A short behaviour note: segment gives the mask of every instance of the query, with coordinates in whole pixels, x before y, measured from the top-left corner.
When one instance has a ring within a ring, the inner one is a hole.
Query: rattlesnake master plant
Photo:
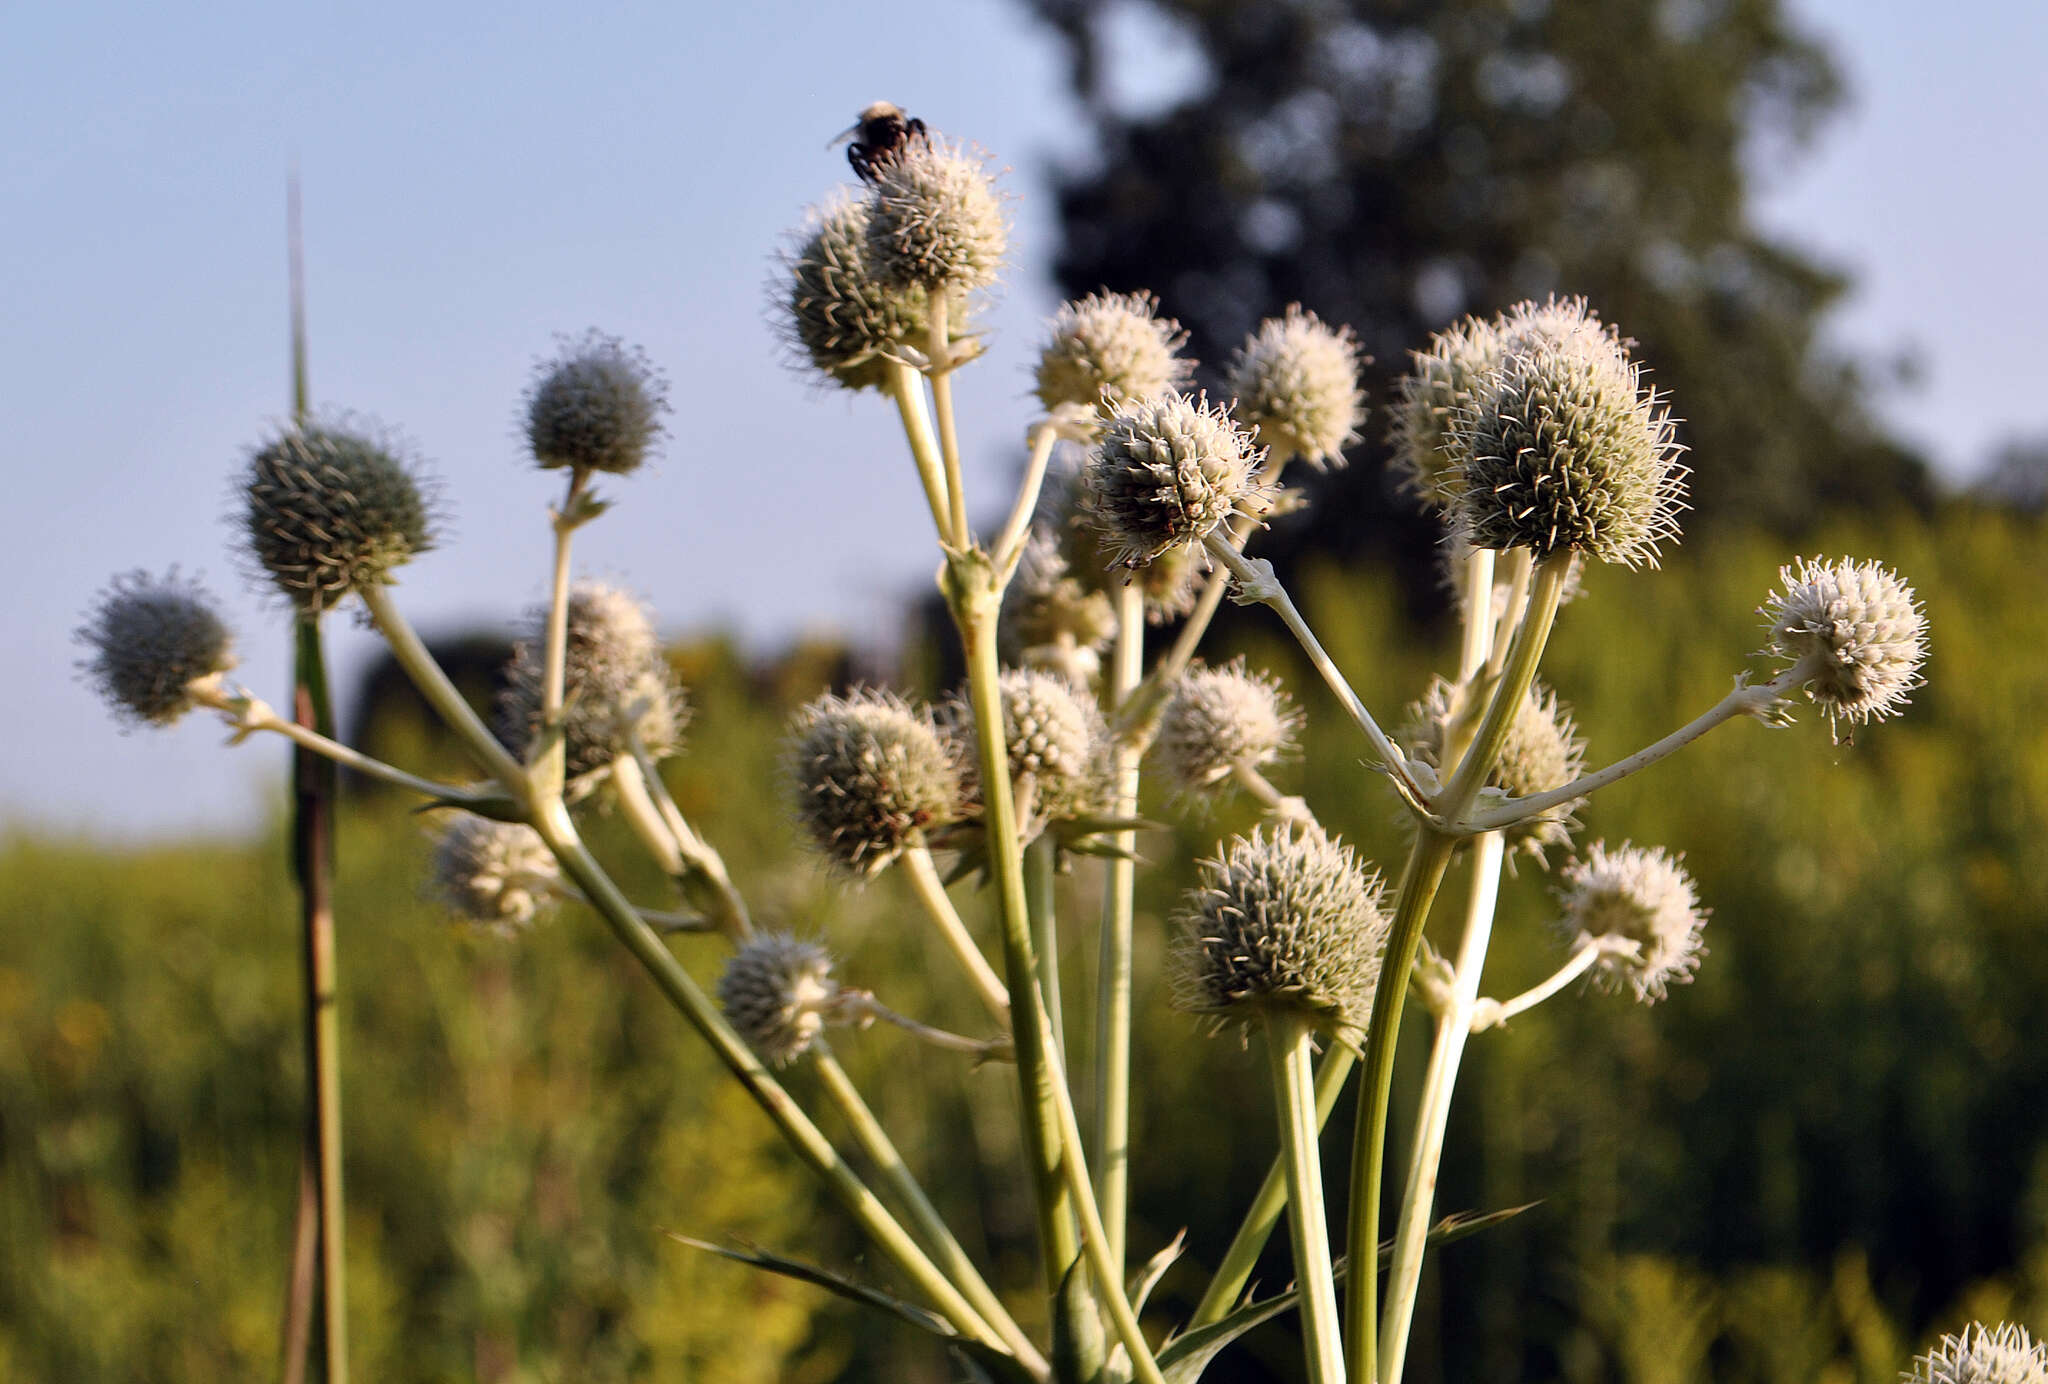
[[[1900,1376],[1902,1384],[2048,1384],[2048,1343],[2036,1343],[2023,1326],[2005,1322],[1993,1328],[1974,1322],[1957,1335],[1944,1336],[1936,1348],[1914,1362],[1914,1367]]]
[[[1775,676],[1749,681],[1667,738],[1588,773],[1576,724],[1538,672],[1548,636],[1583,558],[1641,568],[1676,537],[1682,480],[1670,417],[1620,335],[1580,299],[1520,304],[1440,333],[1392,404],[1395,466],[1443,517],[1461,619],[1455,659],[1419,696],[1400,743],[1386,733],[1253,544],[1273,507],[1299,504],[1282,464],[1362,453],[1356,345],[1299,307],[1263,325],[1230,364],[1224,397],[1189,396],[1178,330],[1148,295],[1097,295],[1063,308],[1039,357],[1028,464],[999,531],[977,533],[960,454],[954,376],[979,354],[968,315],[1008,254],[1008,226],[987,163],[930,134],[861,164],[873,186],[829,198],[791,242],[773,297],[794,362],[825,386],[880,393],[899,418],[942,562],[939,585],[960,638],[966,679],[932,708],[882,688],[820,695],[791,719],[783,759],[790,811],[806,842],[848,886],[873,880],[933,930],[988,1036],[937,1031],[833,980],[825,945],[756,929],[746,889],[662,781],[686,714],[646,608],[618,587],[574,580],[573,537],[604,514],[587,483],[637,467],[657,435],[664,386],[644,357],[594,333],[542,368],[523,405],[538,473],[569,473],[550,515],[555,580],[509,671],[497,738],[430,657],[388,589],[392,570],[433,545],[432,509],[411,464],[376,434],[329,423],[286,432],[258,447],[242,470],[248,558],[303,613],[354,597],[484,779],[441,783],[336,744],[227,682],[231,645],[205,594],[176,578],[121,577],[87,616],[85,674],[125,719],[159,724],[206,706],[242,739],[266,731],[408,790],[446,814],[429,873],[454,914],[514,934],[546,903],[595,913],[738,1080],[916,1303],[901,1311],[994,1380],[1193,1382],[1207,1362],[1190,1346],[1245,1331],[1264,1311],[1235,1316],[1270,1232],[1287,1215],[1309,1381],[1399,1384],[1463,1045],[1590,980],[1649,1001],[1694,975],[1706,911],[1677,857],[1658,847],[1568,847],[1599,789],[1653,765],[1731,719],[1785,720],[1798,693],[1851,727],[1897,715],[1920,676],[1927,622],[1909,586],[1873,561],[1799,562],[1765,609]],[[1191,823],[1222,793],[1244,790],[1261,822],[1208,851],[1173,917],[1171,998],[1199,1024],[1256,1028],[1271,1063],[1281,1154],[1263,1187],[1217,1189],[1246,1207],[1236,1239],[1189,1252],[1215,1269],[1192,1315],[1164,1342],[1131,1293],[1130,1184],[1159,1154],[1130,1123],[1132,1009],[1166,997],[1139,977],[1138,866],[1166,853],[1136,817],[1149,761]],[[910,1168],[967,1154],[948,1145],[907,1159],[818,1038],[823,1027],[879,1022],[973,1062],[1014,1062],[1019,1139],[985,1176],[1027,1185],[1036,1271],[998,1285],[963,1248]],[[1357,793],[1385,788],[1413,824],[1396,890],[1321,827],[1314,804],[1279,790],[1303,717],[1272,674],[1198,664],[1200,639],[1225,592],[1273,611],[1359,736]],[[1567,962],[1506,1000],[1480,994],[1506,853],[1555,847]],[[1348,1244],[1378,1245],[1389,1128],[1403,1121],[1409,1153],[1386,1275],[1351,1275],[1340,1314],[1321,1170],[1321,1116],[1361,1063],[1349,1151]],[[2038,1348],[2014,1328],[1972,1329],[1921,1362],[1928,1384],[2038,1376]],[[666,910],[632,899],[584,843],[578,803],[610,805],[673,892]],[[1409,993],[1430,1009],[1430,1058],[1412,1106],[1395,1111],[1391,1070]],[[715,1003],[671,948],[729,947]],[[1021,1328],[1003,1293],[1044,1293],[1042,1340]],[[1068,976],[1077,940],[1095,953],[1088,994]],[[1070,1042],[1065,1017],[1091,1005],[1086,1044]],[[775,1069],[803,1058],[801,1090],[783,1088]],[[1435,909],[1447,881],[1468,895],[1454,911]],[[1099,873],[1068,858],[1086,848],[1108,857]]]

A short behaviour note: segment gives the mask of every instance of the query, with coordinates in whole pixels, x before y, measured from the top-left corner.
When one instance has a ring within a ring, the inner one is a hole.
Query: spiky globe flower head
[[[666,381],[642,351],[594,330],[578,340],[564,341],[558,356],[539,366],[525,402],[524,430],[531,453],[541,467],[624,474],[639,469],[664,430],[660,416],[668,410]]]
[[[891,864],[924,831],[956,820],[962,800],[961,774],[953,753],[927,709],[915,709],[891,692],[858,688],[850,696],[826,695],[803,707],[793,719],[785,755],[785,770],[793,788],[797,815],[812,844],[836,864],[855,875],[872,876]]]
[[[1103,714],[1093,697],[1077,692],[1074,684],[1055,674],[1032,669],[1006,669],[998,678],[1010,772],[1014,784],[1029,778],[1032,786],[1034,816],[1049,820],[1070,820],[1103,810],[1111,793],[1107,761],[1109,734]],[[972,727],[963,709],[955,723]]]
[[[1239,512],[1261,512],[1266,498],[1257,477],[1264,455],[1233,422],[1227,409],[1184,394],[1125,401],[1106,414],[1100,441],[1091,449],[1084,474],[1084,512],[1116,564],[1139,569],[1172,550],[1193,550],[1209,532]]]
[[[1236,398],[1239,423],[1275,452],[1302,458],[1313,465],[1342,464],[1344,447],[1356,440],[1365,417],[1365,397],[1359,386],[1359,348],[1349,328],[1332,328],[1298,305],[1291,305],[1281,318],[1267,319],[1235,354],[1226,387]]]
[[[1221,668],[1191,667],[1174,682],[1152,748],[1169,781],[1183,794],[1194,795],[1226,779],[1238,765],[1257,770],[1292,755],[1303,717],[1273,675],[1248,672],[1241,659]]]
[[[170,725],[195,706],[194,684],[217,677],[235,665],[231,633],[216,612],[212,595],[197,582],[181,579],[175,568],[159,579],[140,569],[115,577],[101,593],[73,638],[91,651],[77,666],[120,718],[143,724]]]
[[[1198,884],[1185,895],[1175,918],[1173,1002],[1184,1011],[1249,1027],[1275,1012],[1291,1012],[1327,1029],[1363,1029],[1369,1019],[1388,934],[1378,878],[1363,870],[1350,848],[1328,838],[1317,825],[1287,825],[1232,839],[1217,858],[1199,862]]]
[[[1625,843],[1615,851],[1596,841],[1584,857],[1565,866],[1558,896],[1563,910],[1562,927],[1574,947],[1597,945],[1601,954],[1590,972],[1596,985],[1611,992],[1629,989],[1640,1002],[1650,1003],[1665,997],[1668,985],[1689,983],[1702,955],[1700,935],[1707,918],[1693,882],[1679,862],[1659,848],[1644,849]]]
[[[528,925],[539,909],[550,903],[560,878],[556,859],[532,827],[463,814],[450,820],[436,841],[431,864],[431,881],[435,893],[462,918],[506,932]]]
[[[774,281],[780,309],[778,319],[794,358],[808,364],[834,383],[851,390],[883,387],[891,360],[906,343],[920,352],[928,345],[929,297],[921,284],[888,284],[874,270],[868,252],[869,205],[840,197],[815,210],[794,249],[782,257],[783,276]]]
[[[1433,335],[1427,350],[1411,353],[1414,368],[1400,381],[1391,412],[1392,463],[1404,486],[1438,509],[1449,509],[1455,493],[1451,457],[1447,450],[1453,418],[1472,406],[1482,382],[1501,366],[1505,348],[1499,325],[1468,317]]]
[[[1095,407],[1182,390],[1192,373],[1192,363],[1176,355],[1187,338],[1177,322],[1157,316],[1158,302],[1150,293],[1118,294],[1103,292],[1061,305],[1052,325],[1051,339],[1042,351],[1036,373],[1036,395],[1048,413],[1065,404]]]
[[[563,711],[565,774],[576,791],[587,792],[616,759],[632,753],[634,739],[657,761],[677,753],[689,715],[687,699],[669,667],[647,608],[628,592],[605,583],[584,580],[571,587],[567,609]],[[500,734],[515,757],[528,758],[541,729],[545,672],[547,611],[534,611],[526,637],[517,642],[499,703]]]
[[[1100,669],[1099,649],[1116,633],[1116,615],[1105,592],[1080,580],[1072,573],[1053,535],[1041,526],[1033,529],[1004,598],[1004,632],[1019,662],[1065,676],[1079,687],[1092,683]]]
[[[1448,447],[1455,467],[1455,516],[1463,537],[1475,546],[1496,549],[1528,548],[1539,561],[1564,552],[1584,552],[1602,561],[1630,566],[1655,565],[1660,543],[1675,539],[1685,480],[1670,416],[1611,331],[1577,302],[1511,311],[1502,329],[1507,348],[1499,366],[1484,377],[1470,403],[1453,413]]]
[[[1902,1384],[2048,1384],[2048,1343],[2035,1343],[2025,1328],[2008,1322],[1991,1329],[1979,1322],[1968,1325],[1960,1335],[1945,1335],[1934,1350],[1914,1362],[1914,1367],[1900,1376]]]
[[[936,138],[908,142],[893,159],[876,169],[866,230],[868,259],[882,282],[964,294],[988,287],[1001,271],[1008,246],[1008,225],[992,176],[981,158]]]
[[[399,456],[396,442],[351,426],[317,424],[285,431],[252,451],[242,492],[246,502],[245,529],[253,559],[269,580],[302,611],[315,614],[334,606],[349,595],[388,581],[390,572],[434,546],[432,506],[412,468]]]
[[[1570,711],[1552,691],[1539,682],[1533,684],[1511,723],[1498,760],[1486,783],[1512,797],[1523,797],[1558,789],[1583,773],[1585,748]],[[1447,777],[1455,766],[1443,763],[1443,751],[1454,710],[1454,688],[1442,678],[1436,678],[1422,700],[1410,706],[1403,740],[1416,758]],[[1503,829],[1507,844],[1543,863],[1547,847],[1568,842],[1574,822],[1571,816],[1575,803],[1562,803]]]
[[[1778,572],[1783,587],[1762,609],[1769,632],[1769,652],[1785,658],[1803,671],[1805,694],[1835,722],[1845,720],[1855,725],[1896,715],[1923,680],[1919,672],[1927,654],[1926,616],[1911,586],[1875,561],[1856,562],[1846,557],[1837,562],[1802,559]]]
[[[782,933],[764,933],[748,941],[729,959],[718,984],[718,995],[726,1019],[764,1061],[778,1067],[788,1065],[806,1052],[822,1030],[826,1016],[839,996],[839,987],[831,977],[832,959],[823,947]]]

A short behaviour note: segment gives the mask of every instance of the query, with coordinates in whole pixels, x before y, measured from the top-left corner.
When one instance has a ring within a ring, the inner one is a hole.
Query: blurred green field
[[[1683,849],[1714,912],[1699,980],[1653,1009],[1578,991],[1473,1043],[1443,1176],[1445,1210],[1543,1200],[1534,1212],[1444,1253],[1426,1285],[1412,1374],[1418,1380],[1885,1382],[1936,1332],[1974,1316],[2048,1323],[2048,977],[2048,530],[2007,515],[1957,508],[1931,524],[1820,532],[1805,551],[1880,557],[1918,584],[1932,620],[1930,679],[1904,718],[1837,747],[1811,712],[1789,731],[1742,723],[1595,800],[1582,835]],[[514,943],[457,929],[422,894],[427,828],[382,797],[345,814],[338,869],[353,1332],[359,1379],[400,1381],[949,1379],[926,1342],[824,1296],[674,1244],[662,1229],[749,1241],[890,1281],[602,927],[570,910]],[[113,852],[16,828],[0,858],[0,1380],[207,1382],[273,1375],[298,1174],[298,966],[284,841]],[[669,772],[679,802],[723,852],[763,922],[829,935],[847,977],[904,1011],[973,1029],[974,1014],[893,878],[846,895],[793,844],[774,764],[781,721],[835,673],[828,651],[752,671],[722,644],[676,651],[698,709],[689,752]],[[1164,918],[1196,855],[1248,819],[1236,808],[1144,838],[1134,1254],[1149,1254],[1185,1225],[1195,1261],[1213,1262],[1274,1146],[1261,1058],[1167,1010],[1157,978]],[[1545,668],[1605,763],[1716,701],[1759,638],[1755,612],[1790,553],[1763,539],[1676,552],[1662,573],[1595,572],[1562,620]],[[1012,1099],[1003,1074],[956,1069],[878,1030],[836,1044],[966,1240],[1020,1290],[1030,1285],[1029,1208],[1014,1180]],[[1256,663],[1279,669],[1311,713],[1303,758],[1280,781],[1378,861],[1397,862],[1403,831],[1353,732],[1272,627],[1246,615],[1226,628]],[[1374,707],[1393,720],[1445,651],[1419,646],[1381,575],[1322,568],[1300,583],[1310,621]],[[1488,992],[1512,994],[1556,964],[1545,875],[1527,867],[1507,885]],[[1262,1329],[1212,1379],[1282,1378],[1296,1349],[1285,1324]],[[640,899],[661,905],[663,887],[602,820],[593,834]],[[434,762],[405,724],[379,725],[378,745],[413,766]],[[1084,862],[1070,879],[1067,918],[1092,915],[1096,875]],[[717,942],[682,938],[678,952],[708,982],[721,960]],[[1200,1277],[1171,1274],[1153,1315],[1190,1304]],[[1067,959],[1076,996],[1093,993],[1085,938]]]

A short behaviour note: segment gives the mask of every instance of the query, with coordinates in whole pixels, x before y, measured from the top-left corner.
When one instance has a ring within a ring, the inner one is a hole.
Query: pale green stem
[[[900,1013],[883,1004],[867,991],[841,988],[833,1012],[839,1017],[860,1027],[876,1022],[887,1023],[932,1046],[971,1055],[982,1061],[1010,1061],[1013,1056],[1013,1045],[1007,1037],[993,1040],[972,1038],[928,1025]]]
[[[1344,1384],[1345,1374],[1319,1151],[1319,1128],[1311,1079],[1313,1029],[1298,1016],[1278,1010],[1268,1016],[1266,1038],[1279,1117],[1282,1154],[1286,1168],[1288,1214],[1306,1356],[1311,1384]]]
[[[904,870],[917,897],[942,938],[966,972],[989,1015],[1006,1030],[1012,1018],[1008,992],[967,929],[947,893],[928,849],[920,843],[907,848],[901,857]]]
[[[1276,1157],[1190,1320],[1188,1330],[1195,1330],[1220,1320],[1238,1304],[1275,1225],[1288,1202],[1284,1158]],[[1357,1060],[1351,1048],[1339,1045],[1326,1055],[1315,1077],[1314,1100],[1318,1132],[1325,1125]]]
[[[270,705],[240,689],[230,693],[214,688],[192,687],[196,701],[220,710],[239,735],[258,732],[275,732],[341,766],[431,798],[449,800],[455,806],[481,797],[467,788],[418,777],[358,751],[302,725],[278,716]]]
[[[1230,776],[1267,809],[1278,821],[1310,825],[1315,824],[1316,818],[1304,799],[1298,796],[1281,794],[1260,771],[1249,763],[1241,762],[1231,765]]]
[[[1739,685],[1706,713],[1660,740],[1600,770],[1585,775],[1557,789],[1520,798],[1510,798],[1451,825],[1467,830],[1495,830],[1589,795],[1668,757],[1722,724],[1742,716],[1757,716],[1767,711],[1775,701],[1813,675],[1804,663],[1793,665],[1766,684]]]
[[[973,541],[966,510],[961,464],[951,388],[952,361],[951,357],[948,296],[941,285],[929,294],[929,351],[930,367],[927,372],[937,424],[949,504],[949,520],[954,546],[964,549]]]
[[[1381,975],[1402,982],[1380,986],[1369,1025],[1352,1161],[1347,1244],[1363,1254],[1379,1244],[1380,1202],[1394,1055],[1409,976],[1425,922],[1458,838],[1422,822],[1404,874]],[[1448,786],[1431,807],[1449,820],[1463,814],[1497,761],[1513,718],[1528,693],[1554,620],[1568,558],[1554,558],[1538,565],[1528,613],[1518,626],[1490,704],[1474,740]],[[1377,1273],[1355,1272],[1346,1281],[1346,1359],[1351,1374],[1359,1380],[1376,1380],[1378,1358]]]
[[[719,930],[715,923],[703,916],[636,907],[635,911],[638,917],[658,933],[711,933]],[[580,891],[570,886],[557,883],[551,891],[555,897],[595,908],[591,900]]]
[[[374,584],[366,586],[359,593],[377,629],[384,637],[398,663],[443,721],[460,737],[481,766],[523,805],[531,795],[526,770],[503,747],[433,658],[408,622],[391,600],[388,587]]]
[[[884,1129],[851,1080],[821,1038],[814,1046],[814,1066],[826,1094],[846,1121],[858,1144],[902,1205],[938,1263],[1020,1363],[1042,1380],[1051,1377],[1048,1363],[1009,1314],[948,1227]],[[901,1018],[875,1004],[876,1016],[901,1023]]]
[[[1459,668],[1461,682],[1468,681],[1476,670],[1485,664],[1495,642],[1494,624],[1492,618],[1492,595],[1494,583],[1495,555],[1491,549],[1476,549],[1467,556],[1465,578],[1466,585]]]
[[[736,945],[754,935],[749,908],[729,877],[721,855],[691,827],[669,793],[657,767],[636,734],[629,732],[631,759],[619,761],[638,772],[631,777],[650,798],[682,860],[683,869],[675,875],[692,901],[709,912]]]
[[[1136,832],[1125,828],[1112,835],[1116,852],[1106,863],[1098,968],[1095,1106],[1095,1167],[1110,1259],[1118,1264],[1126,1262],[1130,1147],[1130,1078],[1132,1043],[1132,958]],[[1109,686],[1114,710],[1122,711],[1134,695],[1142,674],[1145,625],[1142,588],[1130,583],[1117,590],[1118,633]],[[1119,738],[1113,750],[1114,814],[1129,819],[1137,812],[1143,746]]]
[[[583,467],[572,468],[562,506],[553,516],[554,548],[551,593],[546,632],[542,709],[542,726],[555,727],[563,705],[565,692],[568,609],[571,573],[571,549],[573,533],[578,525],[574,512],[588,482],[588,473]]]
[[[1060,976],[1056,891],[1057,838],[1044,832],[1025,849],[1024,862],[1027,903],[1033,924],[1038,980],[1055,1049],[1063,1066],[1067,1055]]]
[[[1496,912],[1503,839],[1498,833],[1486,833],[1473,842],[1471,882],[1464,931],[1457,956],[1449,1011],[1440,1016],[1418,1106],[1408,1174],[1394,1237],[1393,1257],[1388,1271],[1384,1329],[1380,1340],[1380,1377],[1384,1384],[1398,1384],[1402,1374],[1436,1192],[1448,1119]]]
[[[885,391],[896,403],[939,538],[943,545],[952,546],[956,541],[950,525],[949,512],[950,501],[941,458],[924,405],[919,375],[913,368],[900,362],[891,361],[886,364]]]
[[[1031,450],[1026,471],[1011,512],[991,551],[996,570],[1005,583],[1021,557],[1052,452],[1058,439],[1058,432],[1051,420],[1042,420],[1031,428],[1028,435]]]
[[[666,875],[673,877],[681,875],[685,868],[682,855],[671,829],[648,792],[647,779],[637,762],[628,755],[621,755],[612,764],[612,778],[615,795],[628,825]]]
[[[1522,617],[1526,604],[1533,565],[1531,550],[1517,548],[1508,552],[1508,593],[1501,610],[1488,659],[1489,670],[1497,675],[1510,645],[1510,635]],[[1480,608],[1491,610],[1490,583],[1486,603]]]
[[[1589,939],[1576,948],[1565,964],[1544,981],[1504,1002],[1481,998],[1475,1001],[1469,1019],[1470,1032],[1476,1033],[1505,1024],[1508,1020],[1541,1004],[1561,991],[1585,973],[1603,954],[1602,945]]]

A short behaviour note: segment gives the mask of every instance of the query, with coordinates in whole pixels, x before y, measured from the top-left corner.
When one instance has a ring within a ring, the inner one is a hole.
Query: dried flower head
[[[990,286],[1002,268],[1008,245],[1008,227],[993,178],[982,159],[934,137],[906,143],[893,159],[875,170],[867,227],[867,257],[880,279],[889,284],[918,285],[929,291],[970,292]]]
[[[889,361],[907,343],[919,351],[925,349],[929,317],[928,297],[923,286],[886,284],[872,268],[867,247],[869,212],[867,204],[841,197],[814,211],[797,247],[782,258],[783,276],[774,281],[782,312],[778,317],[794,357],[809,364],[834,383],[852,390],[884,387]]]
[[[1341,464],[1343,448],[1357,439],[1367,411],[1359,384],[1359,348],[1349,328],[1331,328],[1298,305],[1291,305],[1282,318],[1267,319],[1239,350],[1232,364],[1226,388],[1235,396],[1239,423],[1277,454],[1297,456],[1319,467],[1331,463]]]
[[[1265,495],[1256,477],[1264,455],[1231,420],[1228,410],[1183,394],[1120,403],[1105,418],[1102,437],[1090,452],[1084,476],[1084,511],[1117,564],[1141,568],[1172,549],[1192,550],[1209,533],[1236,513],[1261,511]]]
[[[435,843],[431,867],[433,891],[463,918],[507,932],[529,924],[539,909],[551,901],[560,877],[556,859],[532,827],[468,815],[452,817]]]
[[[332,607],[348,595],[387,581],[390,572],[433,546],[431,505],[411,467],[397,455],[397,443],[349,427],[321,424],[285,431],[252,451],[244,484],[245,527],[252,557],[268,579],[303,611],[316,613]]]
[[[175,568],[159,579],[139,569],[113,578],[73,637],[92,651],[77,666],[119,717],[139,723],[168,726],[194,707],[193,683],[222,674],[235,665],[231,633],[216,612],[212,595],[199,582],[180,579]]]
[[[1915,1361],[1913,1369],[1899,1376],[1905,1384],[2048,1384],[2048,1343],[2035,1343],[2025,1328],[2008,1322],[1991,1329],[1979,1322],[1968,1325],[1960,1335],[1945,1335],[1934,1350]]]
[[[1228,778],[1237,766],[1259,769],[1292,755],[1303,717],[1275,678],[1266,672],[1248,672],[1241,658],[1221,668],[1193,667],[1176,679],[1152,748],[1168,779],[1181,793],[1193,795]]]
[[[1591,973],[1596,984],[1612,992],[1629,988],[1640,1002],[1650,1003],[1665,997],[1668,985],[1689,983],[1703,952],[1699,937],[1707,919],[1693,882],[1679,862],[1659,848],[1643,849],[1625,843],[1615,851],[1596,841],[1584,857],[1565,866],[1558,896],[1563,909],[1563,927],[1573,946],[1598,945],[1602,952]]]
[[[668,410],[666,381],[640,349],[626,346],[621,340],[592,330],[579,340],[565,341],[556,358],[539,366],[525,404],[525,433],[532,455],[541,467],[625,474],[640,468],[664,429],[660,417]]]
[[[1500,367],[1506,348],[1498,325],[1468,317],[1434,335],[1427,350],[1411,353],[1414,368],[1400,382],[1392,409],[1391,441],[1394,449],[1393,465],[1405,487],[1436,508],[1450,509],[1455,493],[1451,455],[1447,450],[1453,418],[1472,407],[1482,382]]]
[[[1838,562],[1802,559],[1778,572],[1783,587],[1762,610],[1770,633],[1768,651],[1791,661],[1803,673],[1806,695],[1835,722],[1845,720],[1855,725],[1892,716],[1903,708],[1911,691],[1922,684],[1920,669],[1926,657],[1926,618],[1912,587],[1875,561],[1855,562],[1845,557]]]
[[[1555,790],[1573,781],[1584,771],[1584,746],[1569,710],[1549,688],[1534,683],[1510,726],[1499,758],[1486,782],[1514,798]],[[1446,680],[1434,679],[1423,700],[1410,706],[1404,738],[1413,756],[1447,776],[1453,766],[1443,763],[1443,749],[1454,711],[1454,688]],[[1507,844],[1543,862],[1547,847],[1569,841],[1574,803],[1564,803],[1505,828]]]
[[[1036,395],[1049,413],[1064,403],[1094,407],[1183,390],[1192,372],[1192,363],[1176,355],[1187,338],[1176,321],[1157,317],[1158,301],[1148,293],[1116,294],[1104,292],[1063,304],[1053,321],[1051,339],[1041,353],[1036,375]]]
[[[794,788],[797,815],[813,845],[842,868],[869,877],[889,865],[924,830],[954,821],[963,798],[959,766],[929,713],[886,691],[859,689],[845,697],[828,694],[800,709],[792,723],[784,765]]]
[[[568,601],[564,672],[565,774],[575,787],[587,792],[616,759],[632,753],[634,738],[657,761],[677,753],[689,715],[687,699],[670,670],[647,609],[627,591],[604,583],[586,580],[572,587]],[[547,611],[533,611],[528,632],[516,645],[499,701],[500,734],[514,756],[529,757],[542,725]]]
[[[1285,826],[1231,840],[1218,858],[1199,863],[1199,884],[1187,893],[1175,918],[1174,1003],[1184,1011],[1249,1026],[1275,1011],[1289,1011],[1324,1027],[1362,1029],[1369,1019],[1388,934],[1378,879],[1362,869],[1349,848],[1329,839],[1317,826]]]
[[[782,933],[764,933],[746,942],[729,960],[718,984],[718,997],[727,1020],[764,1060],[777,1067],[787,1065],[805,1053],[819,1034],[840,989],[831,976],[832,960],[823,947]]]
[[[1053,535],[1042,526],[1033,529],[1004,598],[1004,630],[1018,662],[1067,677],[1079,687],[1091,684],[1100,671],[1099,649],[1116,633],[1116,616],[1106,593],[1074,576]]]
[[[1572,550],[1631,567],[1655,563],[1660,543],[1675,539],[1684,483],[1671,418],[1611,330],[1575,301],[1517,308],[1503,319],[1504,354],[1499,366],[1484,376],[1470,402],[1453,413],[1448,447],[1455,467],[1456,516],[1464,538],[1475,546],[1495,549],[1528,548],[1538,560]]]

